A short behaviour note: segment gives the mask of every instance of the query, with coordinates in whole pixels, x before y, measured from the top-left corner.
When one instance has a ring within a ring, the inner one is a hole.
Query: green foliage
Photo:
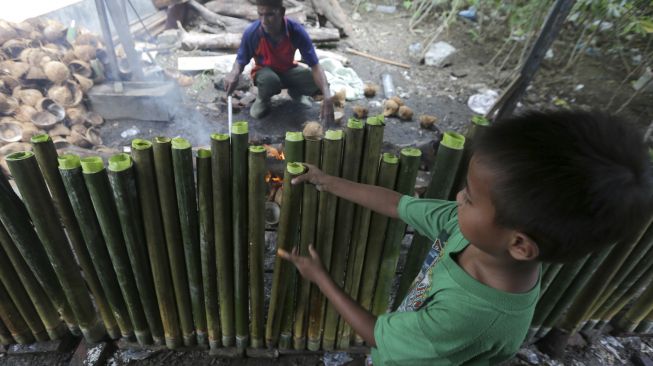
[[[402,2],[402,4],[403,8],[407,10],[410,9],[412,5],[412,1],[408,0],[406,0]]]

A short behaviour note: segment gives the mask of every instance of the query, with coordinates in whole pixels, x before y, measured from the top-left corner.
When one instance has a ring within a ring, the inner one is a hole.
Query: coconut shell
[[[399,108],[399,106],[393,99],[389,99],[384,102],[384,108],[383,115],[386,117],[395,116]]]
[[[65,63],[66,64],[68,64],[76,60],[78,60],[77,59],[72,49],[68,50],[66,50],[61,57],[61,61]]]
[[[97,47],[100,43],[98,38],[95,34],[91,33],[82,33],[77,36],[74,41],[75,45],[89,45]]]
[[[48,80],[43,70],[40,66],[31,66],[25,77],[25,79],[32,81],[46,81]],[[48,57],[44,57],[45,60]]]
[[[100,83],[104,81],[105,79],[104,65],[98,60],[96,59],[90,62],[91,67],[93,72],[92,73],[92,77],[94,82],[96,83]]]
[[[22,51],[19,57],[20,61],[27,63],[31,65],[40,65],[42,59],[48,55],[43,51],[39,48],[27,48]]]
[[[395,101],[400,108],[402,106],[405,105],[405,104],[401,98],[397,96],[393,96],[388,99]]]
[[[88,128],[82,124],[71,125],[71,131],[75,131],[77,133],[81,135],[85,135]]]
[[[336,92],[333,96],[332,101],[333,99],[333,105],[336,107],[344,107],[346,100],[346,90],[344,89],[339,90],[341,91]]]
[[[85,118],[87,123],[92,126],[100,126],[104,123],[104,119],[102,116],[95,112],[91,112],[86,114],[86,118]]]
[[[34,107],[43,97],[42,93],[36,89],[25,89],[15,88],[13,95],[22,103]]]
[[[364,88],[364,94],[367,98],[371,98],[375,97],[378,91],[378,86],[374,84],[366,84]]]
[[[77,146],[84,148],[91,148],[92,146],[91,142],[87,140],[85,136],[76,132],[77,131],[71,131],[71,132],[70,136],[66,137],[66,140],[70,143]]]
[[[359,105],[357,105],[352,108],[352,112],[353,111],[355,117],[359,119],[363,119],[367,117],[368,115],[368,110],[366,107]]]
[[[14,113],[18,108],[19,107],[19,103],[17,99],[13,97],[4,95],[5,94],[0,94],[0,115],[10,115]]]
[[[31,121],[34,114],[38,111],[33,107],[29,105],[23,104],[14,112],[14,116],[18,121],[25,122],[29,122]]]
[[[73,74],[74,77],[83,92],[85,93],[92,88],[94,84],[92,80],[88,78],[78,74]]]
[[[322,125],[318,122],[314,121],[309,121],[304,124],[303,134],[305,138],[320,138],[323,136],[324,132]]]
[[[437,117],[430,115],[421,115],[419,118],[419,123],[421,128],[426,129],[432,129],[435,124],[437,121]]]
[[[64,107],[71,107],[79,104],[83,97],[83,93],[81,89],[77,84],[70,82],[66,82],[65,84],[52,86],[48,91],[48,97],[58,104]]]
[[[413,114],[413,113],[412,109],[407,106],[403,105],[404,106],[400,106],[397,115],[398,115],[400,119],[407,121],[412,120]]]
[[[67,29],[63,24],[52,20],[48,20],[47,24],[43,30],[43,34],[46,39],[51,42],[56,42],[64,37]]]
[[[36,135],[42,133],[42,130],[38,129],[33,123],[24,123],[22,124],[23,130],[22,137],[23,137],[21,141],[24,142],[30,142],[31,138]]]
[[[13,24],[13,28],[17,31],[20,36],[24,36],[26,37],[31,35],[38,30],[37,29],[37,28],[28,22],[24,21],[22,22]]]
[[[31,46],[32,41],[27,39],[11,39],[3,44],[1,48],[4,52],[4,53],[12,58],[18,58],[22,51],[27,48]]]
[[[54,127],[58,122],[56,117],[52,114],[48,112],[38,112],[33,115],[32,119],[32,123],[41,129],[50,129]]]
[[[66,108],[65,113],[66,111],[66,117],[72,126],[79,125],[83,125],[86,120],[86,111],[80,106],[76,106],[78,107],[74,107]]]
[[[53,100],[49,98],[43,98],[37,103],[36,108],[38,112],[44,111],[48,112],[52,114],[56,117],[57,121],[60,121],[64,119],[66,115],[66,112],[62,106],[58,104]]]
[[[90,45],[77,45],[73,47],[73,52],[76,58],[86,62],[88,62],[91,60],[96,58],[96,51],[97,47]]]
[[[16,79],[20,79],[24,75],[30,70],[30,65],[27,63],[8,60],[9,61],[4,61],[0,62],[0,72],[7,74],[11,76]]]
[[[67,138],[57,136],[53,138],[53,143],[54,145],[57,150],[69,148],[72,144],[66,139],[71,137],[69,135]]]
[[[93,145],[95,146],[102,145],[102,139],[101,139],[99,131],[94,127],[90,127],[86,132],[85,136],[88,141]]]
[[[71,133],[71,129],[68,128],[62,124],[57,124],[55,127],[48,131],[49,136],[69,136]]]
[[[70,76],[70,72],[68,68],[64,63],[56,61],[51,61],[47,63],[43,66],[44,72],[48,79],[53,82],[58,84],[63,82],[67,80]]]
[[[10,23],[2,20],[0,20],[0,44],[3,44],[8,41],[17,37],[18,37],[18,32],[12,27]]]
[[[0,155],[3,156],[3,157],[16,152],[27,151],[31,151],[33,146],[29,143],[19,142],[13,142],[15,143],[10,143],[4,146],[0,147]]]
[[[22,133],[23,131],[22,124],[18,122],[4,122],[0,124],[0,142],[9,143],[18,142],[22,140]]]
[[[2,92],[6,94],[13,94],[13,90],[18,87],[20,86],[20,81],[17,79],[9,75],[3,75],[5,76],[0,76],[0,92]]]
[[[80,60],[74,60],[68,64],[69,70],[70,68],[71,73],[80,75],[89,78],[92,76],[92,70],[90,64],[84,61]]]

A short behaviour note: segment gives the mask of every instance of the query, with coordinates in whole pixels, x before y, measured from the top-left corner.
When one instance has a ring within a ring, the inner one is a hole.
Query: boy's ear
[[[525,234],[520,232],[515,232],[510,246],[509,251],[511,255],[515,260],[527,261],[536,260],[539,256],[539,248],[535,241],[532,238]]]

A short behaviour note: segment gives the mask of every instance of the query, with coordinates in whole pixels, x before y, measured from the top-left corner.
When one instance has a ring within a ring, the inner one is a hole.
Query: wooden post
[[[249,266],[251,321],[251,347],[256,348],[263,348],[265,335],[264,326],[264,270],[265,232],[265,220],[264,216],[266,199],[266,184],[265,180],[266,168],[265,160],[267,152],[263,146],[253,146],[249,148],[248,175],[248,208]]]

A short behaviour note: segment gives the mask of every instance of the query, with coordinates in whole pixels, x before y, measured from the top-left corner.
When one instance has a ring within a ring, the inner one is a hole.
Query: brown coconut
[[[413,114],[413,113],[412,109],[407,106],[403,105],[404,106],[400,106],[397,115],[398,115],[400,119],[407,121],[412,120]]]
[[[389,99],[384,102],[384,108],[383,115],[386,117],[397,115],[396,114],[399,108],[399,106],[394,100],[390,99]]]
[[[402,105],[406,105],[405,104],[401,98],[397,96],[393,96],[388,99],[390,99],[396,102],[399,107],[404,106]]]
[[[17,122],[4,122],[0,123],[0,142],[9,143],[18,142],[22,140],[22,135],[23,129],[21,123],[16,121]]]
[[[374,84],[366,84],[364,88],[364,95],[368,98],[372,98],[377,95],[378,90],[378,86]]]
[[[435,124],[437,121],[437,117],[430,115],[421,115],[419,118],[419,123],[421,128],[426,129],[432,129]]]
[[[332,99],[333,101],[333,105],[336,107],[340,107],[340,108],[344,107],[346,100],[346,89],[342,89],[340,90],[334,94]]]
[[[304,124],[303,133],[304,137],[307,138],[311,138],[316,139],[321,138],[323,137],[324,131],[322,126],[319,122],[315,121],[309,121]]]
[[[53,20],[48,20],[47,24],[43,30],[43,34],[46,39],[51,42],[55,42],[63,38],[66,32],[67,28],[63,24]]]
[[[42,93],[36,89],[25,89],[15,88],[13,93],[14,97],[18,98],[19,101],[26,105],[34,107],[43,97]]]
[[[5,94],[0,94],[0,115],[10,115],[14,113],[18,108],[19,107],[19,103],[17,99],[13,97],[4,95]]]
[[[71,129],[68,128],[62,124],[57,124],[55,127],[48,131],[48,134],[53,137],[56,136],[69,136],[71,133]]]
[[[70,72],[68,68],[64,63],[57,61],[51,61],[47,63],[43,66],[44,72],[48,79],[53,82],[58,84],[63,82],[67,80],[70,76]]]
[[[66,117],[72,126],[79,125],[83,125],[86,120],[86,112],[83,107],[79,106],[74,107],[65,108]]]
[[[25,122],[30,122],[33,116],[37,112],[35,108],[29,105],[23,104],[14,112],[14,116],[18,121]]]
[[[92,80],[88,78],[78,74],[73,74],[74,77],[81,89],[83,93],[86,93],[89,89],[93,87],[94,84]]]
[[[76,58],[86,62],[96,58],[96,47],[91,45],[77,45],[73,47],[73,52]]]
[[[100,126],[104,123],[104,121],[103,117],[99,114],[95,112],[90,112],[86,114],[85,119],[88,124],[95,127]]]
[[[363,119],[367,117],[368,115],[368,110],[366,107],[359,105],[357,105],[352,108],[355,117],[359,119]]]
[[[92,76],[92,70],[90,64],[84,61],[80,60],[74,60],[68,64],[68,66],[70,70],[73,74],[76,74],[89,78]]]

